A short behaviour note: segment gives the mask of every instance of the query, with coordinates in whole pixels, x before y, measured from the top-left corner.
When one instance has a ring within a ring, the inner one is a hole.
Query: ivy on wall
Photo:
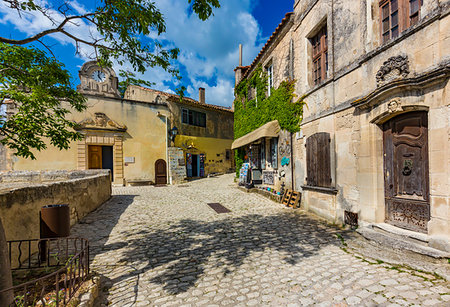
[[[263,71],[262,67],[260,64],[249,78],[242,80],[235,89],[234,114],[234,135],[235,139],[239,138],[269,122],[277,119],[281,128],[294,133],[300,131],[300,124],[302,119],[304,102],[302,98],[297,99],[297,95],[294,94],[295,80],[289,80],[283,81],[277,89],[271,89],[271,95],[266,98],[267,88],[267,73]],[[236,150],[236,167],[237,175],[243,162],[243,150]]]

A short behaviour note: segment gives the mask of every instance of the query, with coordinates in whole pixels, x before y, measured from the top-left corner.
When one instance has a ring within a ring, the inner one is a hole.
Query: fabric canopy
[[[281,129],[277,120],[276,120],[269,122],[253,131],[235,140],[232,144],[232,149],[236,149],[242,147],[260,139],[266,137],[278,137],[279,133]]]

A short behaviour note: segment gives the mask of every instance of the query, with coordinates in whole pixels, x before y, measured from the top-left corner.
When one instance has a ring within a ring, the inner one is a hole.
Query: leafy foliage
[[[262,66],[258,66],[249,78],[241,81],[235,89],[236,99],[234,102],[234,129],[235,139],[239,138],[269,122],[277,119],[281,128],[293,133],[299,131],[303,113],[304,102],[301,98],[296,100],[297,96],[294,93],[295,80],[283,81],[277,89],[271,89],[271,95],[266,98],[267,86],[267,74],[262,70]],[[235,157],[237,173],[243,162],[244,153],[240,150],[236,150]],[[253,92],[255,95],[248,95]]]
[[[121,94],[122,98],[123,97],[125,92],[129,85],[134,85],[151,87],[152,86],[156,83],[136,78],[136,76],[133,72],[129,71],[119,71],[119,76],[121,79],[118,84],[118,89]]]
[[[136,78],[134,72],[143,73],[149,68],[161,67],[180,80],[178,70],[172,66],[172,61],[176,59],[179,53],[177,48],[165,48],[157,37],[166,30],[164,17],[153,1],[143,0],[99,0],[96,7],[92,12],[80,12],[75,1],[64,0],[59,2],[28,0],[2,0],[10,9],[17,11],[20,19],[26,14],[32,13],[39,16],[49,28],[29,37],[18,39],[0,35],[0,111],[0,139],[0,143],[14,150],[16,155],[34,159],[32,149],[42,150],[47,147],[45,139],[60,149],[67,149],[71,141],[80,139],[81,135],[73,131],[74,124],[66,119],[66,115],[72,111],[81,111],[86,108],[84,98],[74,90],[69,74],[54,57],[52,46],[46,45],[45,38],[52,34],[64,35],[75,42],[78,54],[81,46],[89,46],[93,54],[82,54],[97,61],[100,66],[112,66],[113,61],[121,66],[129,63],[134,71],[121,70],[118,75],[123,79],[119,84],[122,95],[129,84],[150,86],[154,83]],[[187,0],[192,10],[202,21],[212,16],[213,8],[221,7],[218,0]],[[97,30],[86,36],[82,35],[83,31],[78,32],[73,28],[82,23]],[[7,118],[4,112],[7,102],[17,105],[17,112]],[[49,58],[47,54],[30,45],[39,42],[54,58]],[[185,88],[181,87],[178,92],[182,97]]]
[[[15,155],[35,159],[31,149],[41,150],[48,147],[42,138],[47,138],[51,144],[61,149],[67,149],[71,141],[82,139],[80,134],[68,128],[74,128],[74,123],[66,119],[66,115],[72,110],[81,111],[85,109],[85,98],[76,91],[70,81],[70,73],[64,69],[64,65],[53,58],[47,57],[44,52],[36,49],[0,43],[0,105],[4,105],[6,102],[15,103],[17,107],[16,112],[7,118],[5,114],[0,114],[0,143],[14,150]],[[62,105],[62,101],[70,108],[68,109]]]
[[[272,89],[270,97],[266,97],[267,87],[267,76],[260,65],[249,78],[240,82],[236,89],[236,99],[234,103],[235,108],[234,119],[234,127],[235,139],[241,137],[267,123],[274,120],[278,120],[281,128],[294,133],[299,131],[302,118],[304,102],[300,99],[295,101],[294,87],[295,81],[283,81],[277,89]],[[252,99],[248,99],[248,93],[256,88],[256,97]]]
[[[173,68],[170,61],[177,58],[179,52],[178,48],[166,49],[156,37],[162,34],[166,29],[164,17],[154,2],[145,0],[106,0],[98,1],[97,7],[91,12],[80,13],[76,6],[77,4],[67,0],[53,4],[49,2],[45,2],[30,0],[3,0],[12,9],[17,11],[20,16],[25,13],[31,12],[40,14],[44,20],[47,19],[52,26],[45,30],[32,36],[18,40],[0,36],[0,42],[21,45],[37,41],[44,43],[40,40],[52,33],[60,33],[75,41],[78,53],[81,45],[93,47],[92,59],[98,60],[100,65],[111,66],[113,60],[122,65],[129,62],[135,71],[142,73],[150,67],[160,66],[175,76],[179,74],[177,69]],[[201,20],[205,20],[211,16],[214,8],[220,8],[219,0],[188,0],[192,10]],[[98,34],[93,33],[88,37],[84,37],[70,29],[69,25],[76,25],[78,21],[97,28]],[[149,35],[155,38],[150,39]]]

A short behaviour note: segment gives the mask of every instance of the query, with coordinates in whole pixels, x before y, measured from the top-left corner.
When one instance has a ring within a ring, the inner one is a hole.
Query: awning
[[[276,120],[269,122],[253,131],[235,140],[232,144],[232,149],[236,149],[244,146],[265,137],[278,137],[279,133],[281,129],[277,120]]]

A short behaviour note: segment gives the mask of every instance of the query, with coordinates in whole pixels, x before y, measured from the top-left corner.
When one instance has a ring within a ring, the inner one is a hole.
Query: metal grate
[[[227,213],[231,212],[231,211],[219,203],[208,203],[208,207],[209,206],[218,213]]]
[[[86,239],[78,238],[60,238],[58,239],[41,239],[8,241],[9,260],[13,271],[18,272],[24,272],[26,277],[29,273],[32,277],[33,269],[36,272],[50,272],[54,268],[54,272],[35,279],[29,278],[23,283],[7,289],[0,289],[0,295],[12,292],[15,301],[10,306],[71,306],[72,299],[85,280],[89,278],[90,269],[89,266],[89,243]]]
[[[345,224],[350,225],[354,227],[357,227],[358,225],[358,215],[359,214],[348,211],[344,211],[344,220]]]

